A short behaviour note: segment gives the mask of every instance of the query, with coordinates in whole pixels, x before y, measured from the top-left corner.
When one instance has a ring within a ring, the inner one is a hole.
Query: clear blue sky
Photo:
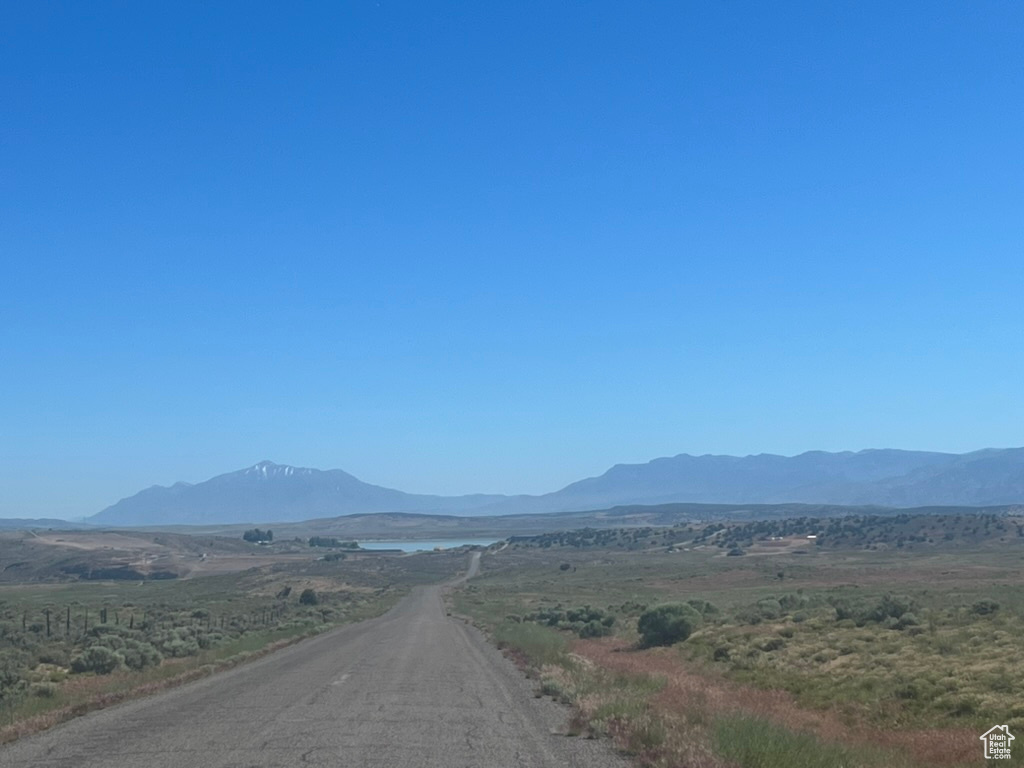
[[[1016,2],[380,3],[4,3],[0,13],[0,516],[87,515],[148,485],[194,482],[268,458],[281,463],[346,470],[367,481],[417,492],[545,492],[617,464],[679,453],[775,453],[889,447],[958,451],[1024,443],[1024,5]]]

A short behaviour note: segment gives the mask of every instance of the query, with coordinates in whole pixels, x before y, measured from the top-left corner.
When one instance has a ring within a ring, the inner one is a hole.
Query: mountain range
[[[1024,503],[1024,448],[982,450],[963,454],[879,449],[835,453],[812,451],[791,457],[763,454],[742,457],[682,454],[639,464],[616,465],[602,475],[581,480],[552,493],[535,496],[474,495],[446,496],[414,494],[365,483],[344,471],[298,468],[266,461],[195,484],[179,482],[171,486],[154,486],[120,501],[87,519],[90,524],[112,526],[288,522],[353,514],[395,512],[466,515],[504,515],[600,509],[618,505],[688,502],[731,504],[797,503],[899,507],[944,506],[989,506]]]

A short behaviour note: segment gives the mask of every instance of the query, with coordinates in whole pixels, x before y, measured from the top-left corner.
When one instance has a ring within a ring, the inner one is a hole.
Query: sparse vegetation
[[[811,733],[788,729],[766,719],[747,716],[721,717],[716,723],[714,731],[715,744],[720,755],[734,764],[746,768],[845,768],[866,764],[885,765],[884,757],[874,760],[862,750],[854,750],[835,744],[826,744]]]
[[[727,523],[599,532],[591,530],[517,539],[508,547],[484,556],[483,573],[455,596],[455,609],[494,629],[505,622],[512,632],[547,633],[566,642],[563,661],[538,663],[530,653],[522,658],[535,666],[542,693],[574,704],[580,731],[609,734],[648,765],[744,765],[961,766],[975,763],[977,735],[996,721],[1024,731],[1024,656],[1016,640],[1024,630],[1024,601],[1017,540],[1015,519],[981,515],[893,515],[816,520],[809,518],[750,524]],[[668,679],[666,690],[635,699],[611,720],[595,717],[592,702],[616,695],[616,678]],[[667,623],[650,619],[663,604],[684,605],[698,617],[686,640],[671,649],[653,647],[650,629]],[[614,619],[606,637],[587,637],[569,618],[569,610],[595,606]],[[729,547],[743,545],[746,557],[726,557]]]
[[[850,514],[828,517],[800,517],[742,522],[718,522],[707,524],[680,522],[659,527],[649,526],[630,528],[587,528],[528,536],[514,536],[509,539],[511,548],[570,549],[605,548],[625,551],[715,547],[732,556],[742,556],[755,546],[793,544],[834,549],[902,550],[941,549],[953,543],[973,546],[988,542],[1006,542],[1024,536],[1024,524],[1004,513],[966,512],[956,514]]]
[[[408,585],[446,579],[464,569],[464,557],[433,553],[400,558],[367,556],[361,561],[304,560],[257,567],[247,571],[185,580],[122,582],[94,581],[0,587],[0,743],[11,734],[2,730],[3,723],[41,717],[44,712],[64,712],[57,719],[92,707],[94,702],[119,700],[136,687],[186,678],[238,663],[275,644],[286,643],[341,623],[378,614],[397,601]]]
[[[547,626],[571,631],[581,637],[599,637],[611,634],[616,618],[602,609],[586,605],[579,608],[572,608],[563,610],[560,606],[550,609],[543,610],[525,615],[522,620],[536,622]]]

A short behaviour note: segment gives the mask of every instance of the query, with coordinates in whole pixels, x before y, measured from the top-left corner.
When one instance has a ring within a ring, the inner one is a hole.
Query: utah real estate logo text
[[[1010,759],[1011,741],[1016,738],[1010,733],[1007,725],[998,725],[993,727],[986,732],[980,738],[984,743],[984,755],[985,759]]]

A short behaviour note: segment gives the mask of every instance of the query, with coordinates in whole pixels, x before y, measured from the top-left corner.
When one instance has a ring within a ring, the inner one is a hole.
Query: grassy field
[[[183,579],[84,581],[0,585],[0,742],[92,709],[241,663],[252,657],[344,623],[368,618],[384,612],[414,585],[448,580],[466,569],[466,554],[451,552],[399,556],[360,554],[340,559],[287,558],[242,571]]]
[[[483,557],[484,573],[454,597],[454,610],[473,618],[538,675],[539,690],[575,705],[578,730],[611,735],[642,762],[652,765],[837,765],[967,766],[983,764],[979,735],[998,723],[1024,734],[1024,603],[1021,538],[1017,519],[959,515],[834,521],[784,521],[621,531],[585,531],[525,538]],[[692,603],[699,623],[687,640],[668,647],[642,648],[637,621],[649,607],[667,603]]]

